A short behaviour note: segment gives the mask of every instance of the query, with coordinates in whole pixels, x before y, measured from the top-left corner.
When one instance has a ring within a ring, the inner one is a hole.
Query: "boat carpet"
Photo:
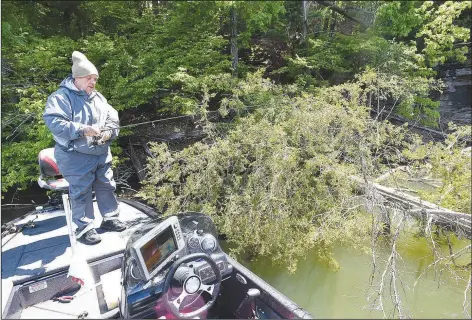
[[[3,288],[7,288],[20,283],[68,269],[72,254],[64,210],[57,210],[38,214],[34,228],[25,228],[22,232],[15,235],[9,235],[2,239],[2,245],[14,236],[2,249],[2,263],[1,267],[2,287],[2,301],[9,300]],[[95,261],[102,258],[118,254],[124,251],[127,242],[132,233],[144,222],[148,222],[152,220],[149,216],[124,202],[120,202],[120,219],[129,227],[121,232],[107,232],[101,229],[96,229],[102,239],[101,243],[91,246],[79,242],[78,247],[81,252],[85,252],[87,262]],[[95,219],[94,223],[97,228],[101,223],[102,219],[96,202],[94,202]],[[16,225],[21,225],[31,220],[34,216],[27,216]]]

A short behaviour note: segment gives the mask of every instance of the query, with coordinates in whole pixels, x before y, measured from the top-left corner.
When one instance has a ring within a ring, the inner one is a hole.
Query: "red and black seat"
[[[62,176],[57,165],[54,155],[54,148],[50,148],[41,150],[38,156],[39,165],[40,171],[40,175],[38,179],[38,183],[41,188],[58,191],[68,191],[69,187],[69,184]]]

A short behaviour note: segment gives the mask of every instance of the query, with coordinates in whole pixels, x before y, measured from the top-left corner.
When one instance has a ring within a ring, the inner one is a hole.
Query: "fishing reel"
[[[103,127],[105,128],[100,128],[100,135],[98,136],[92,136],[92,145],[96,146],[99,145],[104,145],[111,137],[112,136],[111,131],[115,129],[118,129],[118,127],[116,128],[111,128]],[[104,132],[108,134],[107,138],[104,141],[104,136],[103,134]]]
[[[92,136],[92,145],[96,146],[105,144],[106,141],[103,141],[102,136],[102,135],[98,136]],[[110,129],[101,129],[102,134],[104,131],[108,131]]]
[[[96,146],[104,144],[103,140],[102,142],[101,140],[101,136],[93,136],[92,139],[92,145]]]

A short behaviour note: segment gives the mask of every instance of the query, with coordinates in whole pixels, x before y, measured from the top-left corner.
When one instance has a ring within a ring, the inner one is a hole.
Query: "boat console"
[[[143,280],[150,280],[164,268],[169,262],[186,253],[185,247],[185,242],[183,238],[179,222],[177,217],[173,216],[162,222],[148,232],[134,243],[131,245],[131,252],[133,255],[137,264],[139,275]]]
[[[163,313],[169,312],[172,316],[180,318],[189,318],[201,315],[209,310],[216,301],[222,280],[230,275],[232,271],[232,265],[228,262],[226,254],[222,251],[218,243],[216,230],[210,218],[200,213],[193,212],[170,217],[135,233],[129,240],[124,256],[123,273],[124,277],[121,304],[121,313],[127,318],[145,318],[152,315],[159,316],[160,309]]]

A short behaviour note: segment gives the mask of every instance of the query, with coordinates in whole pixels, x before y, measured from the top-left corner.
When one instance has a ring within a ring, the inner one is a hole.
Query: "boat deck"
[[[40,277],[60,271],[68,270],[72,255],[66,222],[65,213],[63,209],[54,211],[37,214],[38,218],[34,222],[35,228],[25,228],[21,233],[5,236],[2,240],[2,262],[1,266],[2,286],[2,314],[13,286]],[[130,205],[120,201],[120,219],[129,227],[121,232],[106,232],[100,228],[96,231],[101,235],[102,241],[98,244],[91,246],[79,242],[76,247],[85,254],[86,261],[91,262],[106,257],[122,253],[130,236],[141,224],[153,220],[149,216]],[[94,224],[98,228],[102,219],[95,201],[94,208],[96,217]],[[36,214],[24,218],[15,225],[20,226],[26,223],[36,216]]]

